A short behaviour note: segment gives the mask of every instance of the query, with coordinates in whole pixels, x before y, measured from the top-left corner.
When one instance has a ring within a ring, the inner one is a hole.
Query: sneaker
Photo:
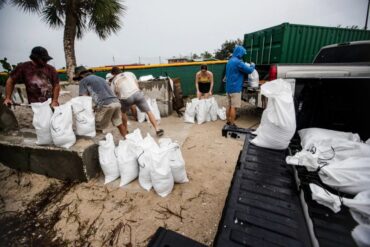
[[[156,131],[156,135],[159,137],[163,135],[164,134],[164,130],[163,129],[159,129],[161,130]]]

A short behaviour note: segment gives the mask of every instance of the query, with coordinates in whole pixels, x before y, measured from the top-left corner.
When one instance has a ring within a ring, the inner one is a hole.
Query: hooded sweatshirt
[[[242,88],[244,79],[244,75],[247,75],[253,72],[255,67],[254,65],[248,66],[242,61],[242,57],[247,54],[247,53],[246,49],[241,46],[236,46],[233,52],[232,58],[229,60],[226,66],[226,92],[230,94],[233,93],[238,93],[242,91]]]

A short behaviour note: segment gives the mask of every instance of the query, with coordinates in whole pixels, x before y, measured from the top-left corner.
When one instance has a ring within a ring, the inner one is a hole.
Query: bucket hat
[[[75,73],[74,71],[75,77],[74,75],[73,80],[80,80],[82,78],[82,74],[89,72],[93,73],[91,72],[94,72],[90,69],[87,69],[83,66],[79,66],[75,68]]]

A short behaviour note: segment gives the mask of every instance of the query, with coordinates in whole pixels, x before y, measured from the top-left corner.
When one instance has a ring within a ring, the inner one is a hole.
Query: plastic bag
[[[59,106],[55,108],[53,115],[50,122],[51,124],[51,133],[53,141],[55,145],[60,147],[69,148],[76,142],[76,137],[73,131],[72,124],[72,112],[71,103],[69,102]]]
[[[36,144],[39,145],[44,145],[53,144],[50,127],[50,121],[53,114],[51,107],[50,108],[51,99],[48,99],[48,100],[42,103],[31,103],[31,107],[34,114],[33,117],[33,125],[36,131],[37,139]]]
[[[318,128],[305,128],[307,129],[302,129],[298,131],[301,140],[301,144],[302,148],[307,150],[308,149],[313,145],[317,145],[320,141],[329,139],[334,140],[348,140],[356,142],[360,142],[361,141],[359,135],[354,133],[348,132],[344,132],[326,129]],[[336,142],[338,141],[333,141]]]
[[[207,99],[209,105],[209,109],[208,111],[209,117],[211,121],[215,121],[217,120],[217,116],[218,106],[217,102],[214,97],[210,97],[212,98]]]
[[[137,178],[139,174],[139,169],[137,160],[136,151],[135,153],[136,146],[134,142],[130,140],[121,140],[116,150],[117,157],[121,180],[119,185],[120,187],[128,184]]]
[[[369,247],[370,245],[370,226],[368,225],[357,225],[352,232],[352,236],[356,243],[358,247]]]
[[[174,180],[175,183],[184,183],[189,182],[186,171],[185,166],[185,162],[182,155],[180,147],[177,143],[172,142],[170,138],[161,138],[159,141],[159,145],[162,150],[162,151],[167,152],[167,157],[165,158],[169,159],[169,163]]]
[[[217,114],[220,119],[222,120],[226,120],[226,109],[225,107],[221,107],[223,108],[219,108],[217,111]]]
[[[259,86],[259,74],[257,70],[255,68],[252,73],[248,75],[248,86],[254,88],[258,88]],[[250,66],[250,64],[248,63],[244,63],[248,66]]]
[[[117,158],[115,154],[115,145],[113,139],[112,133],[108,133],[106,136],[105,140],[99,141],[99,145],[98,149],[99,159],[100,165],[104,174],[105,178],[105,184],[109,183],[117,179],[120,175],[118,165]]]
[[[151,111],[153,114],[157,122],[160,123],[161,118],[160,113],[156,99],[148,99],[147,101]],[[148,116],[146,116],[147,121],[149,121]]]
[[[350,157],[344,160],[332,162],[329,165],[321,164],[319,153],[313,154],[311,152],[303,150],[303,151],[297,153],[293,156],[286,156],[287,164],[305,166],[310,171],[317,171],[323,183],[340,191],[351,194],[356,194],[362,191],[368,190],[370,187],[370,157]]]
[[[198,124],[202,124],[202,123],[206,122],[208,113],[207,105],[205,100],[204,99],[200,99],[202,100],[199,100],[198,105],[197,103],[196,114],[197,122]]]
[[[95,137],[96,135],[95,124],[95,117],[92,106],[92,97],[88,96],[79,96],[81,97],[76,97],[71,100],[73,113],[75,117],[76,121],[76,134],[82,136]]]
[[[137,118],[139,123],[143,123],[146,119],[146,113],[144,112],[140,112],[142,111],[138,108],[140,107],[136,107],[137,111]]]
[[[152,188],[151,169],[152,171],[152,152],[158,153],[159,151],[159,147],[155,141],[150,135],[151,134],[147,134],[147,135],[140,144],[140,148],[138,149],[141,153],[138,155],[139,171],[139,183],[141,187],[148,191]]]
[[[343,198],[339,198],[339,196],[333,194],[315,184],[309,184],[312,194],[312,198],[320,204],[325,206],[329,208],[336,213],[340,211],[342,204],[350,209],[350,211],[354,219],[360,224],[370,224],[370,190],[359,192],[353,199]]]
[[[151,152],[152,167],[150,173],[152,183],[153,187],[157,194],[161,196],[161,197],[165,197],[169,194],[170,194],[174,186],[174,180],[170,166],[169,161],[169,159],[165,156],[167,156],[167,152],[163,152],[159,151],[161,152]]]
[[[291,88],[290,84],[281,79],[268,82],[261,86],[261,93],[270,99],[268,101],[267,107],[263,112],[260,125],[256,131],[257,137],[252,140],[251,142],[256,145],[262,147],[281,150],[287,148],[295,132],[296,128],[295,112]]]
[[[184,116],[184,121],[188,123],[195,123],[195,119],[198,106],[199,101],[198,99],[194,99],[190,102],[186,103],[186,108]]]

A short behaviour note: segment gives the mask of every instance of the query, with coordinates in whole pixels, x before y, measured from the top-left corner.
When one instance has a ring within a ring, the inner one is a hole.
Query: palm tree
[[[14,5],[26,12],[33,12],[39,14],[45,22],[54,28],[64,27],[64,47],[67,71],[68,78],[71,81],[73,77],[74,69],[76,65],[75,48],[75,38],[82,38],[85,31],[94,30],[101,39],[106,39],[110,34],[118,31],[121,27],[119,16],[125,12],[126,8],[119,0],[8,0]],[[5,0],[0,0],[0,7],[7,1]]]

